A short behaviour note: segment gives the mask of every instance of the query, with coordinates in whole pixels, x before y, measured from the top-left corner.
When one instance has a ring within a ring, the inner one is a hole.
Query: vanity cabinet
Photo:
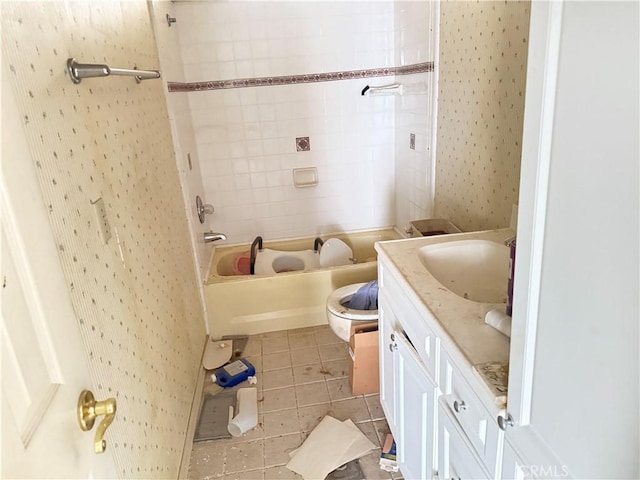
[[[408,479],[430,479],[434,476],[436,432],[436,408],[437,386],[417,352],[403,327],[401,310],[396,310],[387,296],[383,294],[379,299],[379,318],[381,373],[380,400],[396,443],[397,459],[398,465],[404,477]]]
[[[498,429],[494,413],[487,410],[448,353],[435,333],[437,326],[432,316],[421,314],[404,289],[408,288],[401,275],[393,272],[382,254],[379,258],[379,299],[380,401],[396,443],[398,466],[406,479],[459,478],[500,478],[503,432]],[[465,365],[470,373],[472,365]]]

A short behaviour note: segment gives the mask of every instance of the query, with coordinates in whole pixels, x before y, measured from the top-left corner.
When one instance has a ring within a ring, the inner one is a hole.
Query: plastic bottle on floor
[[[224,388],[232,387],[246,380],[250,376],[255,376],[255,368],[249,361],[244,358],[241,358],[224,366],[214,371],[214,372],[211,376],[212,380],[219,385]]]

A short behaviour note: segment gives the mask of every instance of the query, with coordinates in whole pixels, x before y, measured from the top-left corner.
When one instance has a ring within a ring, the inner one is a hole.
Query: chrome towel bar
[[[104,77],[112,75],[123,76],[134,76],[138,84],[143,80],[148,79],[160,78],[160,72],[155,70],[144,70],[130,69],[110,68],[109,66],[101,64],[83,64],[79,63],[73,58],[67,59],[67,70],[73,83],[79,84],[83,78]]]

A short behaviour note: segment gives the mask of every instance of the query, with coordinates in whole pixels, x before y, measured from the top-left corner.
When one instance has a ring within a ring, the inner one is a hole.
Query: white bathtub
[[[339,238],[349,245],[354,252],[355,264],[295,272],[280,273],[273,275],[234,275],[234,262],[238,254],[249,251],[251,245],[244,245],[216,248],[210,269],[212,273],[205,283],[204,291],[210,331],[212,338],[236,334],[253,334],[326,324],[325,304],[327,296],[334,290],[349,284],[374,280],[377,275],[376,253],[374,247],[375,242],[402,238],[393,229],[348,234],[322,235],[322,239]],[[278,242],[264,242],[263,247],[278,250],[295,251],[313,248],[314,236],[309,238]]]

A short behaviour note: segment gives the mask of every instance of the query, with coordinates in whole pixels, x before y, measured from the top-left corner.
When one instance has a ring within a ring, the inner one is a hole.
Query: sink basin
[[[487,303],[505,303],[507,296],[507,287],[509,268],[509,248],[500,243],[477,239],[432,244],[418,249],[418,255],[422,264],[442,286],[459,296],[472,301]]]

